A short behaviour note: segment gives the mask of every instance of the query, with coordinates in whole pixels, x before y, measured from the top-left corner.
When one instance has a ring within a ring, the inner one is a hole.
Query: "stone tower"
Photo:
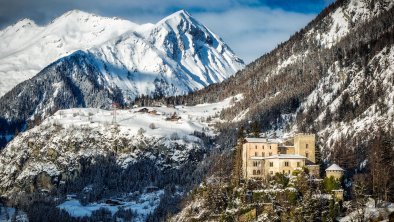
[[[294,137],[294,144],[295,154],[298,154],[306,157],[307,159],[308,160],[313,163],[316,163],[315,150],[316,149],[315,144],[316,140],[315,138],[315,134],[296,134]]]

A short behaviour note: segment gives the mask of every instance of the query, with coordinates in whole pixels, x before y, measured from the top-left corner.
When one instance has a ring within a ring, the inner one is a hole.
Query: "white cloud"
[[[205,13],[198,13],[192,14],[195,18],[204,24],[214,32],[222,37],[235,52],[239,56],[248,63],[275,48],[280,43],[287,40],[291,35],[303,27],[314,18],[315,14],[306,14],[290,12],[279,10],[275,10],[264,7],[257,8],[239,8],[218,13],[209,12]]]

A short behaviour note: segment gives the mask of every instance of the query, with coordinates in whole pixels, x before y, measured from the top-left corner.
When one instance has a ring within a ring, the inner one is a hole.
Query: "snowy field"
[[[115,121],[114,111],[91,108],[77,108],[57,111],[54,115],[46,119],[39,125],[21,134],[9,143],[0,157],[0,177],[4,178],[0,183],[0,188],[12,188],[14,183],[23,184],[27,181],[33,181],[36,175],[44,173],[52,178],[62,178],[61,174],[69,174],[74,171],[78,171],[80,165],[78,161],[83,158],[89,158],[99,156],[107,156],[112,152],[116,153],[116,163],[124,169],[142,159],[151,159],[160,169],[181,168],[195,152],[204,152],[205,147],[202,140],[196,133],[211,136],[216,134],[214,124],[221,121],[218,115],[222,109],[231,107],[234,101],[239,100],[243,97],[239,95],[216,103],[193,106],[159,107],[140,107],[124,110],[116,110],[116,121]],[[116,142],[121,148],[114,150],[107,147],[113,147]],[[25,163],[23,168],[18,167],[21,160]],[[37,149],[28,149],[33,143]],[[12,194],[12,190],[7,190]],[[26,161],[28,159],[35,161]]]
[[[76,199],[71,199],[57,206],[59,208],[66,211],[73,217],[83,217],[85,216],[90,217],[94,211],[104,208],[110,211],[114,215],[121,207],[125,210],[131,210],[135,214],[133,220],[137,222],[140,221],[145,221],[148,215],[152,213],[156,208],[159,205],[161,196],[164,194],[164,190],[159,190],[153,192],[147,193],[143,193],[137,200],[129,201],[119,201],[119,205],[113,205],[105,203],[91,203],[84,206]]]
[[[65,128],[84,128],[105,129],[114,125],[118,126],[119,134],[125,137],[133,138],[137,135],[141,134],[141,128],[144,137],[159,138],[165,138],[169,143],[175,139],[179,143],[185,143],[188,141],[198,140],[198,138],[191,135],[195,131],[204,132],[211,135],[215,134],[214,130],[211,125],[222,120],[217,117],[222,109],[230,107],[233,101],[237,101],[243,98],[240,95],[223,100],[222,102],[210,104],[201,104],[196,106],[154,107],[141,107],[125,110],[116,110],[116,124],[115,122],[114,111],[104,110],[91,108],[60,110],[41,124],[41,127],[51,126],[55,124]],[[149,193],[143,193],[137,200],[129,201],[120,201],[121,205],[116,206],[107,204],[104,201],[100,203],[91,203],[84,206],[76,199],[70,199],[58,206],[59,208],[64,210],[74,217],[78,217],[91,216],[93,212],[102,208],[108,209],[114,215],[121,208],[126,210],[131,209],[136,215],[135,221],[145,221],[147,216],[154,211],[160,202],[160,197],[165,192],[162,190]]]
[[[94,108],[76,108],[65,110],[61,110],[57,112],[52,116],[46,119],[40,126],[43,127],[54,124],[59,125],[65,128],[76,127],[101,128],[107,126],[114,125],[119,126],[120,134],[131,136],[141,134],[143,131],[144,136],[157,137],[165,137],[169,138],[177,133],[179,137],[188,136],[195,131],[204,132],[213,134],[214,132],[208,128],[216,122],[221,121],[218,117],[222,109],[227,108],[231,106],[231,99],[237,101],[243,98],[240,94],[236,96],[229,98],[217,103],[207,104],[200,104],[195,106],[155,107],[141,107],[125,110],[116,110],[116,118],[114,115],[115,111],[105,110]]]

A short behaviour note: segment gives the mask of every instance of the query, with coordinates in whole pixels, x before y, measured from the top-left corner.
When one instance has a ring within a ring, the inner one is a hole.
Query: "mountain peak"
[[[171,26],[174,24],[178,24],[182,21],[187,21],[190,23],[200,24],[187,12],[188,11],[182,9],[164,18],[157,23],[157,25],[159,25],[166,24]]]
[[[172,14],[174,16],[189,17],[191,17],[189,12],[185,11],[187,10],[181,9],[183,10],[180,10]]]
[[[92,17],[100,17],[94,14],[83,11],[76,9],[73,10],[69,10],[71,11],[66,12],[54,20],[54,21],[66,19],[86,19]]]
[[[37,26],[35,22],[32,20],[28,18],[25,18],[18,21],[18,22],[11,26],[20,28],[31,27],[35,27]]]
[[[77,16],[89,16],[93,15],[93,14],[86,12],[76,9],[72,9],[74,10],[71,10],[67,12],[60,16],[61,17]]]

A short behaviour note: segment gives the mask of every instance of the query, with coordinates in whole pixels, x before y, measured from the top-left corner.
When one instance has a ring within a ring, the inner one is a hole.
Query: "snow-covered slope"
[[[201,88],[212,83],[219,82],[233,74],[243,66],[243,62],[235,55],[221,39],[195,20],[186,11],[179,11],[167,17],[155,24],[138,25],[129,21],[116,18],[106,18],[75,10],[67,13],[54,20],[46,26],[37,26],[33,21],[26,19],[20,21],[14,25],[6,28],[0,32],[0,53],[0,97],[19,83],[33,76],[46,66],[58,59],[79,50],[89,50],[104,63],[109,63],[113,68],[105,69],[108,79],[114,81],[110,84],[119,84],[122,89],[129,90],[131,95],[149,94],[154,85],[151,81],[157,80],[162,81],[160,77],[165,76],[166,84],[171,85],[176,78],[173,89],[168,92],[180,94]],[[128,74],[129,79],[125,78],[124,73]],[[183,84],[175,82],[180,80]]]
[[[324,139],[321,145],[328,150],[336,143],[345,137],[347,141],[358,139],[360,143],[371,139],[383,129],[385,130],[392,127],[394,122],[394,45],[390,45],[381,50],[369,60],[364,69],[361,69],[355,65],[341,67],[339,62],[334,63],[328,71],[328,75],[319,81],[318,85],[302,104],[300,109],[301,113],[305,115],[317,107],[316,117],[313,121],[314,125],[322,126],[318,132],[318,136]],[[297,130],[297,125],[294,125],[294,130]]]
[[[220,120],[217,117],[221,109],[232,106],[235,99],[229,98],[221,102],[213,104],[206,104],[190,107],[185,106],[169,107],[143,107],[126,110],[117,110],[115,118],[113,111],[90,108],[77,108],[65,110],[60,110],[39,125],[19,135],[6,146],[0,153],[0,195],[8,195],[22,191],[29,191],[52,188],[61,181],[65,182],[81,171],[81,159],[114,155],[119,166],[124,169],[145,159],[153,160],[156,167],[162,170],[181,167],[185,164],[190,164],[202,158],[201,154],[207,151],[200,135],[211,136],[216,135],[211,125]],[[42,177],[46,177],[45,183],[34,182]],[[237,95],[237,99],[243,98]]]
[[[357,0],[351,0],[346,3],[341,7],[339,7],[322,21],[326,24],[326,28],[313,29],[308,32],[308,35],[313,35],[316,41],[318,41],[321,46],[326,47],[331,47],[337,43],[354,29],[358,28],[359,25],[364,23],[370,20],[379,15],[383,12],[386,11],[394,6],[394,1],[388,0],[382,0],[373,2],[369,1]]]
[[[36,25],[34,21],[28,19],[24,19],[13,25],[6,28],[0,32],[0,53],[0,97],[8,91],[12,89],[17,84],[33,76],[50,63],[79,49],[87,49],[101,44],[128,31],[143,28],[138,25],[128,21],[115,18],[106,18],[86,13],[81,11],[74,10],[64,14],[47,25],[43,27]]]
[[[140,32],[130,32],[89,51],[98,62],[101,72],[109,85],[117,85],[124,93],[125,99],[133,99],[137,96],[144,95],[162,95],[167,96],[184,94],[224,80],[243,67],[243,63],[219,37],[210,31],[194,19],[186,12],[182,10],[171,15],[158,22],[151,29]]]

